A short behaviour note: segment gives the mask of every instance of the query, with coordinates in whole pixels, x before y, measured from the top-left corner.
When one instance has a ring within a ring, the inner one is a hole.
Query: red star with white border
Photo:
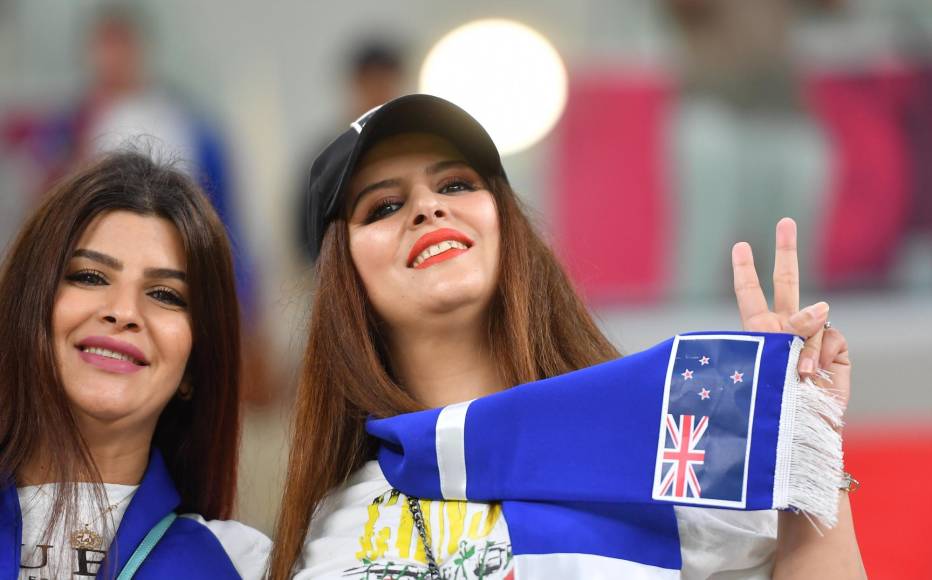
[[[697,394],[700,396],[701,400],[705,400],[710,398],[710,392],[707,388],[702,388]]]
[[[699,361],[702,366],[708,365],[710,361],[709,357],[705,356],[702,356]]]
[[[739,382],[743,382],[743,373],[741,373],[736,370],[735,370],[733,375],[729,376],[733,380],[733,384],[737,384]]]
[[[693,379],[693,373],[695,372],[689,369],[686,369],[682,374],[684,380],[688,380]]]

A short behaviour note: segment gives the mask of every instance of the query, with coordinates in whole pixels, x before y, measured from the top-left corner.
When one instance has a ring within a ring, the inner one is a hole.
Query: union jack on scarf
[[[681,334],[649,349],[620,359],[524,385],[472,401],[384,419],[369,419],[366,430],[380,441],[379,463],[388,481],[405,494],[423,498],[502,502],[515,556],[517,578],[610,577],[677,578],[681,563],[674,505],[748,510],[801,508],[830,526],[835,523],[841,468],[841,441],[833,427],[842,413],[830,395],[795,373],[803,340],[788,334],[718,332]]]

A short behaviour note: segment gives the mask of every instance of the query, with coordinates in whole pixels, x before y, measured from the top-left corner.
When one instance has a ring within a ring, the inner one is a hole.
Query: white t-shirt
[[[391,487],[375,460],[361,468],[345,486],[328,497],[315,516],[297,567],[297,579],[358,579],[388,577],[414,577],[427,569],[424,551],[404,496]],[[676,507],[676,514],[679,527],[684,579],[770,579],[777,530],[777,515],[771,511],[750,512]],[[476,502],[422,500],[420,504],[434,555],[444,578],[498,580],[513,578],[514,564],[508,528],[499,505]]]
[[[46,529],[57,484],[17,488],[23,524],[20,580],[35,580],[57,578],[85,579],[94,577],[130,502],[138,487],[133,485],[104,484],[105,502],[103,509],[97,504],[92,484],[78,484],[77,512],[67,530],[61,520],[47,536]],[[220,542],[239,574],[245,579],[262,579],[272,543],[264,534],[239,522],[215,520],[207,521],[197,514],[183,514],[207,527]],[[71,539],[74,532],[84,532],[84,547],[73,547]]]

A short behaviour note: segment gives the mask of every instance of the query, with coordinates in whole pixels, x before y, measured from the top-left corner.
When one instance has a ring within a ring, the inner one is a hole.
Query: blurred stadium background
[[[0,248],[56,177],[93,153],[129,144],[178,161],[207,187],[235,239],[240,290],[247,316],[247,407],[239,517],[270,532],[280,496],[290,407],[313,280],[302,248],[301,195],[304,177],[313,155],[359,113],[397,93],[417,91],[421,68],[431,48],[451,30],[480,18],[507,18],[536,30],[559,52],[568,80],[564,87],[540,85],[546,71],[532,66],[487,75],[478,50],[445,62],[455,90],[503,110],[517,103],[516,119],[547,132],[541,140],[505,158],[506,168],[610,336],[627,352],[641,349],[682,330],[732,328],[739,322],[730,291],[729,248],[737,239],[752,242],[763,279],[772,264],[773,225],[786,214],[800,223],[804,301],[829,300],[833,324],[847,334],[856,371],[846,435],[846,466],[863,484],[851,498],[867,570],[874,578],[932,578],[932,370],[932,5],[926,0],[545,0],[437,2],[422,0],[325,2],[0,0]],[[556,125],[526,115],[537,103],[550,110]],[[507,43],[491,55],[517,55]]]

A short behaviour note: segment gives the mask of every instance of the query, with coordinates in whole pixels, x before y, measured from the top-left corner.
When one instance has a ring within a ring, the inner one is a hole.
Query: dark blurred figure
[[[400,95],[405,91],[406,73],[401,50],[397,44],[385,39],[372,39],[361,44],[351,52],[346,64],[345,75],[349,95],[347,100],[348,106],[342,122],[327,131],[324,139],[313,147],[303,166],[299,168],[301,172],[297,190],[295,212],[297,219],[295,237],[301,255],[309,260],[313,258],[309,249],[306,217],[307,199],[307,174],[311,163],[324,148],[337,136],[344,132],[349,124],[366,112]]]
[[[395,45],[382,41],[373,41],[359,47],[349,63],[348,69],[351,88],[352,107],[348,118],[354,119],[373,108],[400,95],[404,85],[405,74],[400,51]]]
[[[667,0],[667,9],[678,29],[685,48],[681,53],[681,80],[687,91],[704,93],[727,101],[735,105],[756,108],[770,107],[785,108],[795,101],[791,69],[787,45],[787,39],[792,12],[791,3],[781,0]]]

